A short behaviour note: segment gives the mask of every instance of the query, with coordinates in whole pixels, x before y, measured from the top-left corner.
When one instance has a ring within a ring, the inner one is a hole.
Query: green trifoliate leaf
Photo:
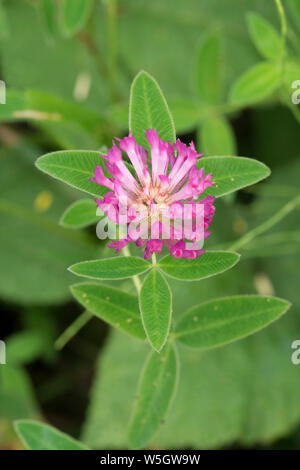
[[[201,349],[207,349],[218,347],[253,334],[276,320],[289,309],[290,303],[285,300],[273,297],[253,296],[242,295],[238,296],[218,299],[206,302],[190,309],[179,321],[175,331],[175,336],[177,340],[190,347]]]
[[[281,56],[282,52],[282,47],[283,45],[280,36],[277,32],[273,25],[266,20],[260,15],[256,13],[250,13],[247,18],[249,32],[254,43],[258,50],[265,58],[273,60],[279,60]]]
[[[139,275],[150,269],[152,265],[147,261],[142,258],[130,256],[128,257],[123,256],[117,257],[116,256],[111,258],[81,262],[73,265],[68,269],[73,273],[79,276],[85,277],[93,279],[105,280],[124,279],[135,275]]]
[[[198,94],[202,102],[206,104],[213,105],[220,104],[222,96],[221,66],[221,53],[220,34],[216,32],[213,32],[206,37],[201,45],[197,55],[196,70],[196,81]]]
[[[154,78],[145,71],[141,71],[135,78],[131,87],[129,117],[129,128],[133,133],[138,143],[149,149],[149,144],[146,138],[145,133],[147,129],[156,129],[160,138],[166,141],[174,142],[176,138],[174,123],[168,106],[165,98],[158,84]]]
[[[87,193],[97,196],[102,196],[107,192],[107,188],[102,187],[93,182],[89,181],[89,179],[94,177],[94,171],[97,165],[101,165],[105,174],[107,175],[103,159],[99,157],[99,153],[95,151],[59,151],[44,155],[36,160],[36,166],[42,171],[53,177]]]
[[[90,199],[83,199],[77,201],[68,207],[61,217],[60,221],[60,225],[70,228],[83,228],[88,226],[94,224],[100,220],[101,216],[96,214],[97,207],[94,201]]]
[[[73,296],[88,310],[95,315],[116,328],[120,329],[132,336],[139,339],[145,339],[145,335],[140,316],[137,297],[108,286],[95,283],[82,283],[73,285],[71,289]]]
[[[269,176],[270,172],[269,168],[265,165],[257,160],[243,157],[236,157],[226,156],[224,157],[207,157],[199,159],[198,164],[198,168],[204,168],[205,174],[212,173],[215,184],[206,190],[205,194],[209,194],[216,197],[220,197],[232,192],[253,184]]]
[[[88,17],[91,8],[92,2],[91,0],[63,0],[62,7],[61,17],[62,29],[63,33],[67,36],[71,36],[81,29],[84,25]]]
[[[207,278],[221,273],[233,267],[239,260],[239,254],[227,251],[206,251],[203,255],[193,260],[180,258],[175,260],[173,256],[167,256],[159,261],[159,268],[165,273],[171,277],[185,281],[195,281]]]
[[[172,311],[172,297],[170,289],[167,282],[157,269],[155,267],[146,277],[143,283],[140,294],[140,309],[145,330],[148,339],[154,349],[160,352],[166,341],[169,333]]]
[[[138,398],[131,422],[129,436],[130,448],[137,449],[144,447],[153,436],[164,421],[175,394],[178,379],[179,367],[177,356],[173,346],[170,342],[160,354],[153,352],[149,355],[140,379],[138,390]]]
[[[277,89],[280,84],[280,67],[277,65],[270,62],[261,62],[245,72],[244,74],[237,79],[232,88],[230,94],[230,99],[232,103],[240,105],[252,104],[265,99],[272,95],[273,92]]]
[[[14,423],[16,432],[26,447],[30,450],[90,450],[84,444],[74,439],[70,436],[49,425],[30,420],[19,420]]]
[[[224,117],[213,117],[207,119],[204,121],[200,132],[201,150],[206,156],[217,155],[236,155],[236,144],[234,132],[229,121]]]

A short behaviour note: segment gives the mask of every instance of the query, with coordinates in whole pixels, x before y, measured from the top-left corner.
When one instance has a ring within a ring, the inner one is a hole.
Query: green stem
[[[281,0],[275,0],[281,23],[281,40],[282,46],[280,62],[281,68],[282,69],[284,68],[285,50],[285,46],[287,31],[287,23],[285,14],[283,6]]]
[[[132,276],[133,282],[136,288],[138,294],[139,294],[141,287],[141,282],[138,276],[137,275],[133,275],[135,276]],[[125,246],[123,249],[124,255],[128,257],[129,256],[131,256],[130,250],[128,246]]]
[[[250,242],[255,238],[271,228],[279,222],[286,216],[296,208],[300,203],[300,194],[290,201],[275,214],[269,219],[262,224],[252,230],[235,242],[229,247],[229,250],[235,250],[239,249]]]
[[[275,0],[276,5],[277,7],[281,22],[281,31],[282,37],[285,41],[287,30],[287,25],[286,18],[283,6],[281,0]]]
[[[55,344],[55,348],[59,350],[63,349],[68,342],[85,326],[92,317],[93,316],[90,312],[86,310],[63,332],[56,341]]]
[[[230,103],[225,103],[223,104],[207,107],[204,111],[201,107],[199,115],[199,120],[200,122],[204,121],[209,118],[214,117],[221,115],[225,115],[230,114],[241,111],[243,108],[243,106]]]
[[[99,48],[90,34],[85,31],[80,31],[77,35],[79,40],[86,49],[90,55],[94,60],[100,76],[108,80],[109,72],[102,53]]]

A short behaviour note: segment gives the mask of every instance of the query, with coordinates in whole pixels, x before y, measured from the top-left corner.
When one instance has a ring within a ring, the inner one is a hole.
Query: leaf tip
[[[287,312],[293,305],[293,303],[288,300],[284,299],[279,299],[277,300],[281,300],[284,305],[285,303],[286,309],[283,313],[283,314],[286,313],[287,313]]]
[[[260,161],[261,162],[259,162],[264,169],[265,169],[266,173],[266,174],[265,178],[269,176],[270,176],[271,172],[270,166],[269,168],[265,163],[264,163]]]
[[[75,270],[74,272],[74,267],[75,267],[77,263],[76,263],[72,265],[68,267],[67,266],[67,270],[73,274],[77,274]]]
[[[19,420],[14,420],[13,423],[14,430],[17,432],[19,428],[19,425],[23,423],[21,422],[24,422],[24,420],[18,419]]]
[[[141,70],[137,73],[133,79],[132,84],[131,82],[130,92],[130,96],[132,93],[132,91],[136,82],[140,77],[144,75],[150,77],[150,74],[144,70],[143,69]]]
[[[159,354],[163,348],[165,343],[165,341],[163,344],[159,343],[160,344],[154,344],[153,341],[152,341],[148,338],[150,344],[152,348],[155,352]]]
[[[59,226],[66,228],[71,228],[68,226],[69,225],[65,223],[65,215],[67,210],[63,212],[60,217],[58,222]]]
[[[235,255],[235,260],[232,266],[233,268],[238,262],[239,264],[239,262],[241,258],[241,254],[235,251],[231,251],[232,254]]]
[[[35,167],[42,171],[43,171],[40,164],[42,159],[43,159],[43,156],[41,156],[37,158],[34,163]]]
[[[15,432],[22,443],[27,449],[28,447],[28,446],[25,439],[24,439],[22,431],[22,426],[25,425],[30,425],[34,424],[34,420],[24,419],[13,420],[13,427],[15,431]]]

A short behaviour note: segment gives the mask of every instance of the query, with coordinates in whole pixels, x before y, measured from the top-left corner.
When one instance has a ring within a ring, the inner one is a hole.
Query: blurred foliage
[[[272,61],[280,51],[280,22],[274,2],[257,0],[118,0],[95,0],[77,11],[72,1],[32,0],[2,0],[0,4],[0,77],[7,85],[6,105],[0,105],[0,212],[2,218],[0,232],[0,297],[4,313],[0,336],[7,343],[7,365],[0,365],[0,447],[19,447],[11,430],[12,420],[43,417],[78,437],[88,401],[87,395],[97,352],[100,348],[87,416],[83,428],[83,439],[88,445],[98,448],[127,448],[126,429],[139,373],[146,353],[146,347],[119,332],[109,333],[108,342],[102,345],[107,332],[103,323],[95,319],[61,352],[54,351],[54,340],[80,313],[76,304],[70,302],[69,285],[74,277],[65,269],[75,262],[107,256],[110,252],[96,237],[93,228],[77,231],[57,224],[66,208],[83,195],[37,172],[33,164],[37,157],[49,151],[80,148],[97,150],[104,145],[110,145],[112,137],[127,132],[129,85],[141,68],[154,75],[164,92],[173,114],[177,131],[187,141],[195,139],[207,155],[243,155],[256,158],[271,167],[272,175],[267,181],[217,201],[217,212],[207,247],[225,248],[275,214],[299,194],[299,108],[291,103],[291,82],[300,78],[300,9],[297,0],[283,0],[287,21],[286,67],[283,78]],[[281,437],[277,446],[300,448],[299,432],[292,434],[300,423],[299,370],[290,361],[292,340],[297,339],[300,328],[299,312],[300,210],[299,205],[270,230],[241,247],[242,262],[234,269],[217,278],[182,285],[172,280],[177,316],[191,306],[213,297],[248,293],[273,294],[290,300],[294,307],[280,322],[255,336],[213,352],[199,353],[182,348],[184,360],[181,370],[182,377],[175,406],[152,446],[167,448],[219,448],[225,446],[269,446]],[[130,281],[114,281],[128,293],[133,289]],[[260,78],[262,69],[268,80],[262,84]]]

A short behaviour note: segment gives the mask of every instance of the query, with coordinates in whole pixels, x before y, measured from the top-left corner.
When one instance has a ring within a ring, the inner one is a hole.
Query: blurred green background
[[[300,112],[291,102],[291,79],[300,79],[300,1],[286,0],[282,2],[287,18],[286,56],[291,62],[290,80],[258,100],[233,107],[230,102],[230,89],[240,76],[263,59],[249,27],[249,12],[259,14],[280,33],[280,18],[274,1],[248,0],[71,0],[3,0],[0,4],[0,79],[6,83],[6,104],[0,104],[0,298],[1,312],[0,339],[6,340],[8,364],[0,366],[0,449],[20,449],[21,445],[12,428],[12,420],[24,418],[42,419],[83,440],[94,448],[127,448],[126,430],[135,394],[136,384],[148,347],[109,328],[95,317],[61,350],[54,349],[55,340],[82,312],[70,296],[69,286],[74,278],[65,269],[75,262],[105,256],[112,252],[96,238],[95,227],[78,231],[59,226],[59,220],[67,205],[82,197],[80,193],[39,173],[33,164],[37,157],[47,152],[63,149],[98,149],[111,143],[112,137],[126,135],[130,83],[138,71],[144,68],[158,80],[173,113],[178,134],[186,143],[193,139],[206,155],[231,154],[256,158],[269,166],[273,173],[266,181],[218,201],[216,214],[207,246],[225,246],[272,216],[299,194],[300,160],[299,134]],[[176,317],[188,307],[214,297],[250,293],[271,294],[290,300],[294,305],[285,318],[257,335],[215,351],[203,353],[182,349],[181,382],[169,418],[151,444],[151,448],[300,448],[300,367],[291,363],[291,343],[300,337],[300,273],[300,212],[298,206],[270,230],[242,248],[240,265],[223,275],[197,283],[180,284],[172,280]],[[214,68],[209,76],[210,57],[216,54],[221,87],[217,102],[203,100],[198,89],[215,80]],[[132,291],[131,281],[117,281],[121,288]]]

